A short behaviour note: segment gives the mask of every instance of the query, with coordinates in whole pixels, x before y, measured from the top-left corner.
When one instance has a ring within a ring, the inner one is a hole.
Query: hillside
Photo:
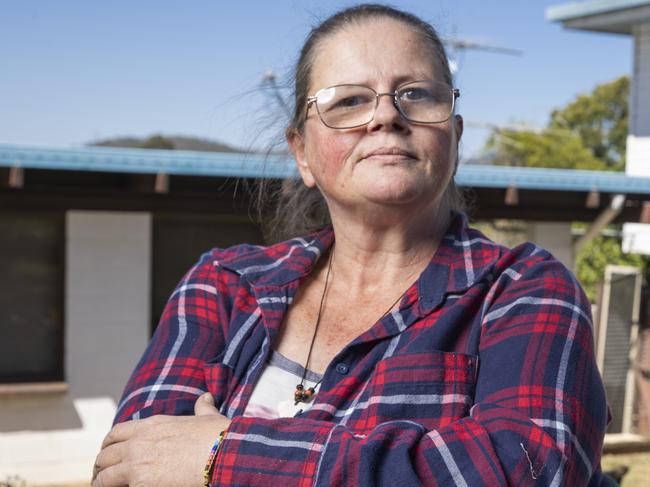
[[[165,136],[157,134],[147,138],[127,137],[118,137],[95,141],[88,143],[89,146],[110,147],[133,148],[167,149],[172,150],[189,150],[215,152],[234,152],[239,153],[246,152],[242,149],[233,147],[217,141],[193,137],[183,136]]]

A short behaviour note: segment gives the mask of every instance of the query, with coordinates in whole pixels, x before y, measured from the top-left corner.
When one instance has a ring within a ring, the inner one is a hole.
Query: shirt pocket
[[[383,360],[378,363],[368,385],[365,411],[361,416],[366,419],[356,424],[363,429],[371,429],[384,422],[398,420],[411,420],[422,425],[428,430],[439,428],[468,415],[473,399],[478,357],[466,354],[436,351],[428,352],[401,354]]]

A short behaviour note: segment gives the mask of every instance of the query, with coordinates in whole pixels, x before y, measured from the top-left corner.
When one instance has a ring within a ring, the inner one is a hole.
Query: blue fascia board
[[[45,148],[9,145],[0,145],[0,166],[19,167],[35,169],[43,169],[152,174],[163,173],[174,175],[188,175],[201,176],[285,178],[297,174],[295,166],[286,156],[233,153],[219,153],[213,152],[111,148],[101,147],[67,148]]]
[[[231,153],[110,148],[98,147],[68,148],[46,148],[0,144],[0,167],[20,167],[28,169],[67,170],[149,174],[164,173],[172,175],[259,178],[277,178],[298,177],[294,162],[289,156]],[[559,191],[599,191],[605,193],[640,194],[650,195],[650,178],[628,176],[622,173],[610,172],[484,165],[460,165],[456,177],[456,183],[462,187],[503,188],[513,187],[524,189]]]
[[[459,168],[456,179],[457,184],[462,187],[502,188],[514,187],[520,189],[547,190],[556,191],[579,191],[583,192],[596,191],[605,193],[626,194],[645,194],[650,195],[650,177],[635,177],[616,172],[539,168],[478,165],[466,165]]]
[[[650,1],[646,0],[594,0],[584,2],[564,4],[551,6],[546,9],[546,19],[550,21],[567,21],[585,17],[613,12],[650,5]]]

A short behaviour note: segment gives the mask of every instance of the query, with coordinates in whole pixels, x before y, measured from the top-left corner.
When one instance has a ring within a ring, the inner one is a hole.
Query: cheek
[[[451,166],[453,170],[457,156],[457,149],[455,143],[453,143],[451,135],[445,131],[438,132],[435,138],[422,141],[424,147],[427,147],[427,158],[431,161],[433,168],[439,171],[442,171]]]
[[[314,138],[314,143],[309,145],[307,153],[308,161],[317,180],[324,179],[331,180],[336,179],[339,175],[343,175],[350,169],[346,163],[354,147],[354,139],[346,134],[338,133],[330,130],[329,133],[320,134],[318,138]]]

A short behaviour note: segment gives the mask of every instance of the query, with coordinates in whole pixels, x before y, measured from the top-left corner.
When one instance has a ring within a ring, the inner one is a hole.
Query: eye
[[[372,103],[371,97],[365,94],[356,94],[352,95],[346,96],[337,100],[334,100],[332,108],[335,109],[355,108],[368,103]]]
[[[424,87],[411,87],[403,89],[399,93],[399,97],[401,101],[408,102],[416,102],[431,101],[435,101],[435,96],[432,90],[428,89]]]

